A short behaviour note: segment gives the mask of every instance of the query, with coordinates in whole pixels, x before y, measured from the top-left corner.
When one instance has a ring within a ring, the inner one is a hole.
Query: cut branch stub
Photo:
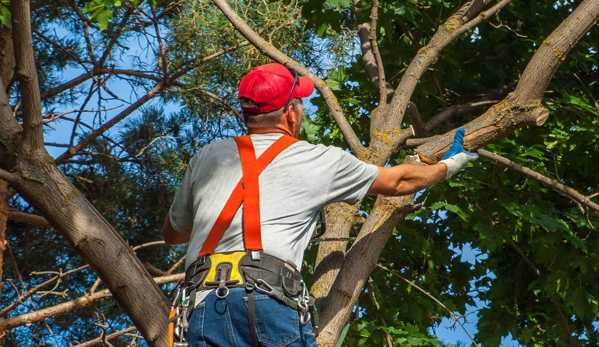
[[[484,114],[466,125],[462,126],[466,131],[463,146],[467,151],[473,151],[506,136],[510,135],[517,129],[532,125],[539,126],[545,123],[549,115],[549,111],[541,106],[537,101],[526,105],[520,104],[516,95],[510,94],[505,100],[495,105]],[[423,162],[430,164],[438,162],[449,148],[452,144],[456,129],[441,136],[436,137],[415,149],[415,151]]]

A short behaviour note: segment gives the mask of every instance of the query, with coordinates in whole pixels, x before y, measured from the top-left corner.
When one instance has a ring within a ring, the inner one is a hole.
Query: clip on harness
[[[264,293],[299,311],[301,324],[306,325],[312,320],[315,333],[317,332],[317,316],[314,304],[314,298],[310,297],[307,289],[295,264],[290,261],[283,261],[275,257],[262,253],[260,210],[259,175],[280,153],[298,140],[285,134],[272,144],[260,157],[256,158],[253,144],[249,136],[235,137],[239,152],[243,176],[238,182],[212,228],[199,253],[198,258],[186,271],[185,287],[189,290],[190,311],[194,308],[196,291],[215,288],[217,297],[223,299],[229,294],[229,287],[245,287],[248,292],[248,317],[252,346],[258,346],[258,341],[255,323],[254,290]],[[213,254],[220,240],[240,207],[243,202],[243,228],[245,252],[221,253]]]
[[[179,285],[170,309],[168,324],[168,347],[189,347],[188,343],[184,341],[184,333],[188,327],[187,316],[189,301],[186,295],[186,291],[183,285]],[[181,302],[177,301],[181,298]]]

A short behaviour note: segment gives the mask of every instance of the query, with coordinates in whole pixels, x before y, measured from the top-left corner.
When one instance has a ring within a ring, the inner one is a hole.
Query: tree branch
[[[10,3],[11,7],[13,34],[13,41],[15,50],[16,68],[16,74],[19,82],[23,105],[23,145],[24,153],[29,156],[38,155],[45,153],[43,145],[43,126],[38,78],[34,60],[35,56],[33,50],[30,17],[30,8],[29,1],[25,0],[12,0]]]
[[[83,343],[75,345],[74,347],[89,347],[97,345],[103,343],[107,342],[107,341],[118,337],[138,330],[136,327],[130,327],[120,331],[93,339]]]
[[[384,67],[378,45],[376,32],[377,28],[378,14],[378,0],[373,0],[372,5],[370,19],[370,23],[369,40],[376,63],[378,80],[379,100],[379,105],[385,105],[387,102],[387,86],[385,74]]]
[[[365,73],[368,78],[375,88],[379,89],[378,70],[375,57],[374,56],[371,43],[369,39],[370,33],[370,23],[363,23],[358,26],[358,35],[360,39],[361,45],[362,59],[364,67]]]
[[[551,79],[568,54],[575,45],[596,23],[599,17],[599,2],[595,0],[585,0],[547,37],[534,55],[524,71],[514,93],[520,97],[522,103],[532,102],[541,100]]]
[[[14,174],[9,172],[2,169],[0,169],[0,179],[1,179],[9,183],[13,184],[17,182],[18,182],[19,178],[18,176]]]
[[[83,36],[85,39],[87,49],[90,59],[93,64],[96,64],[96,58],[93,50],[93,46],[91,41],[90,39],[89,28],[89,24],[88,20],[79,8],[78,4],[75,3],[72,7],[79,18],[81,20],[84,32]]]
[[[434,128],[446,120],[457,114],[458,114],[476,111],[490,107],[495,104],[496,104],[501,100],[488,100],[484,101],[471,102],[465,104],[457,105],[453,105],[448,107],[434,116],[429,121],[424,124],[423,131],[425,135],[434,129]]]
[[[81,267],[62,273],[40,284],[35,287],[30,289],[25,293],[23,295],[19,295],[18,299],[0,311],[0,318],[5,316],[16,307],[22,303],[27,299],[33,295],[38,292],[43,288],[55,282],[56,282],[69,275],[80,271],[89,268],[89,264]]]
[[[33,32],[45,41],[55,48],[59,50],[64,52],[66,54],[72,59],[77,62],[84,68],[85,68],[85,64],[83,62],[80,57],[73,53],[73,51],[64,47],[64,46],[59,44],[42,33],[38,30],[36,28]]]
[[[587,197],[581,194],[575,190],[565,185],[560,183],[556,180],[551,179],[529,169],[518,165],[508,159],[488,151],[480,149],[478,152],[481,157],[486,158],[495,162],[512,170],[522,174],[536,181],[546,185],[564,194],[582,205],[599,212],[599,205],[593,202]]]
[[[442,302],[426,291],[418,286],[413,282],[408,280],[395,271],[393,271],[377,263],[377,267],[397,277],[406,283],[410,286],[412,286],[422,293],[424,294],[448,312],[451,318],[455,320],[462,328],[471,341],[474,346],[478,346],[478,345],[459,319],[463,317],[458,315],[457,315],[446,306]]]
[[[465,148],[476,149],[510,134],[517,129],[532,125],[540,126],[546,121],[549,115],[549,111],[541,106],[541,99],[545,92],[549,80],[553,77],[558,65],[562,63],[566,55],[578,41],[597,20],[599,16],[599,1],[585,0],[560,24],[544,42],[528,64],[514,92],[509,94],[505,99],[474,120],[462,126],[466,129],[466,135],[464,139]],[[428,163],[433,163],[440,159],[452,142],[455,131],[451,131],[442,136],[439,140],[428,142],[416,150],[422,161]],[[503,5],[508,0],[504,0],[495,6]],[[490,13],[486,12],[485,17]]]
[[[21,212],[13,209],[9,209],[8,214],[8,219],[13,221],[25,223],[35,226],[46,228],[50,228],[52,227],[48,221],[44,217],[28,213]]]
[[[9,330],[16,327],[36,322],[83,307],[88,306],[94,303],[105,299],[111,296],[109,289],[104,289],[93,294],[80,297],[76,299],[53,306],[45,308],[32,312],[13,317],[0,321],[0,332]],[[160,285],[184,280],[185,274],[183,273],[154,278],[156,284]]]
[[[165,86],[162,84],[158,84],[145,95],[119,114],[101,126],[76,145],[72,147],[66,152],[59,156],[55,161],[56,165],[59,165],[65,162],[78,152],[80,151],[107,130],[132,113],[163,90]]]
[[[385,133],[385,129],[401,129],[406,108],[420,78],[438,58],[442,50],[458,36],[480,24],[486,17],[495,14],[512,0],[502,0],[483,14],[463,24],[464,17],[452,16],[440,27],[427,45],[418,51],[416,56],[409,65],[397,88],[386,112],[373,113],[371,117],[371,152],[382,158],[373,160],[375,162],[386,161],[400,144],[400,136],[399,132]],[[468,2],[462,7],[467,13],[472,8]],[[474,13],[469,13],[469,16],[474,16]],[[381,136],[384,132],[385,136]]]

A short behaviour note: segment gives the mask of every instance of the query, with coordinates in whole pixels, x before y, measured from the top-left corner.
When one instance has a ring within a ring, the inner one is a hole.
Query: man
[[[274,63],[257,67],[241,80],[238,94],[249,136],[215,142],[205,147],[192,158],[164,225],[163,234],[166,243],[172,245],[189,242],[186,263],[186,285],[193,307],[186,338],[190,346],[315,346],[307,291],[299,273],[304,251],[315,228],[318,212],[328,204],[336,202],[357,203],[367,194],[406,195],[419,191],[452,175],[478,155],[462,150],[463,129],[459,130],[454,144],[440,164],[425,166],[403,164],[393,167],[379,167],[362,162],[339,148],[311,144],[297,140],[303,115],[301,98],[309,97],[315,88],[313,82],[280,64]]]

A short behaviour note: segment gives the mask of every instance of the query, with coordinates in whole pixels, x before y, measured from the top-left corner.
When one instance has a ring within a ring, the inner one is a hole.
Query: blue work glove
[[[474,152],[469,152],[464,150],[462,146],[465,129],[460,127],[455,134],[454,141],[452,145],[439,163],[442,163],[446,165],[448,170],[447,172],[446,179],[450,178],[452,176],[463,168],[469,161],[473,161],[478,158],[478,154]]]

